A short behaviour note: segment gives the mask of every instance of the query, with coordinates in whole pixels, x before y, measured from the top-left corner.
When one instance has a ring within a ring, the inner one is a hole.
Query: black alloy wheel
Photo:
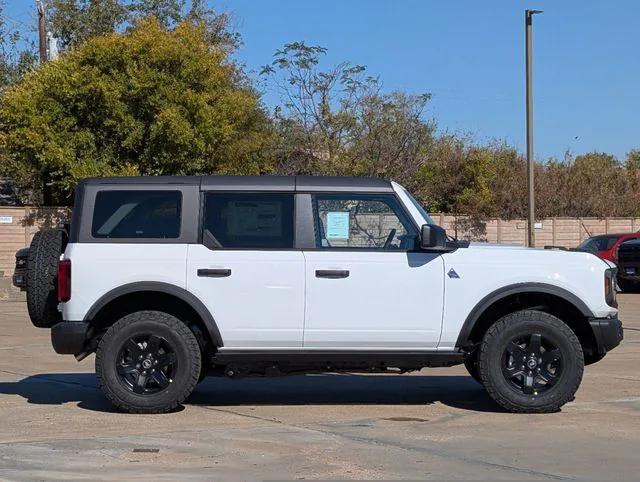
[[[502,372],[505,378],[515,390],[528,395],[538,395],[552,388],[561,377],[563,365],[561,351],[550,339],[546,338],[540,333],[533,333],[527,336],[517,337],[508,344],[503,354]]]
[[[183,321],[167,313],[149,310],[136,312],[126,315],[109,327],[100,340],[96,353],[96,372],[98,383],[105,395],[115,406],[124,411],[132,413],[166,413],[174,410],[189,397],[197,383],[202,371],[202,355],[200,347],[193,332]]]
[[[137,394],[149,395],[157,393],[167,388],[172,382],[177,369],[176,365],[177,361],[175,352],[166,339],[152,334],[146,334],[129,338],[120,349],[117,360],[117,371],[121,381],[127,389]]]

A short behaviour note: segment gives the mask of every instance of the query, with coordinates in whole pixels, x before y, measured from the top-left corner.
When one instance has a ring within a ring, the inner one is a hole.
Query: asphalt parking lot
[[[52,479],[277,479],[327,478],[352,479],[521,479],[544,478],[637,479],[640,468],[640,295],[620,295],[621,315],[627,329],[623,344],[598,364],[588,367],[576,400],[554,415],[514,415],[502,412],[461,367],[428,370],[412,375],[338,375],[230,380],[210,378],[201,384],[182,411],[165,415],[127,415],[114,412],[97,387],[91,357],[78,364],[73,358],[56,355],[50,345],[48,330],[34,329],[28,321],[25,303],[0,302],[0,478],[15,480]]]

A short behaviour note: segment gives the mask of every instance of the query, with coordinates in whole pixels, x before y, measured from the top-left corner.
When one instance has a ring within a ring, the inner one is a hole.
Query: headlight
[[[605,299],[607,304],[612,307],[618,308],[617,299],[617,284],[616,280],[617,276],[617,269],[613,268],[610,268],[605,271],[604,284]]]

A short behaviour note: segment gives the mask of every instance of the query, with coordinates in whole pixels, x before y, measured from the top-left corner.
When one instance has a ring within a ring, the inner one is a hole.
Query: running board
[[[342,371],[361,372],[383,372],[396,371],[400,372],[415,371],[427,367],[446,367],[464,363],[464,352],[408,351],[352,350],[260,350],[225,349],[212,355],[211,363],[214,368],[222,368],[225,374],[232,377],[255,374],[276,376],[297,373],[338,372]]]

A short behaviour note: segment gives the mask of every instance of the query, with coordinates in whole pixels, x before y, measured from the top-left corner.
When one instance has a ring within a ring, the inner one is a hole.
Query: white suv
[[[448,237],[400,184],[377,179],[317,177],[242,176],[91,178],[78,184],[70,229],[38,232],[30,248],[27,270],[27,295],[31,319],[36,326],[51,327],[54,350],[80,359],[95,351],[97,378],[108,399],[126,412],[169,412],[185,400],[204,375],[278,375],[309,372],[402,372],[463,363],[499,405],[513,412],[551,412],[573,399],[582,377],[584,365],[597,361],[622,340],[622,326],[617,317],[614,267],[588,253],[530,249],[463,242]]]

